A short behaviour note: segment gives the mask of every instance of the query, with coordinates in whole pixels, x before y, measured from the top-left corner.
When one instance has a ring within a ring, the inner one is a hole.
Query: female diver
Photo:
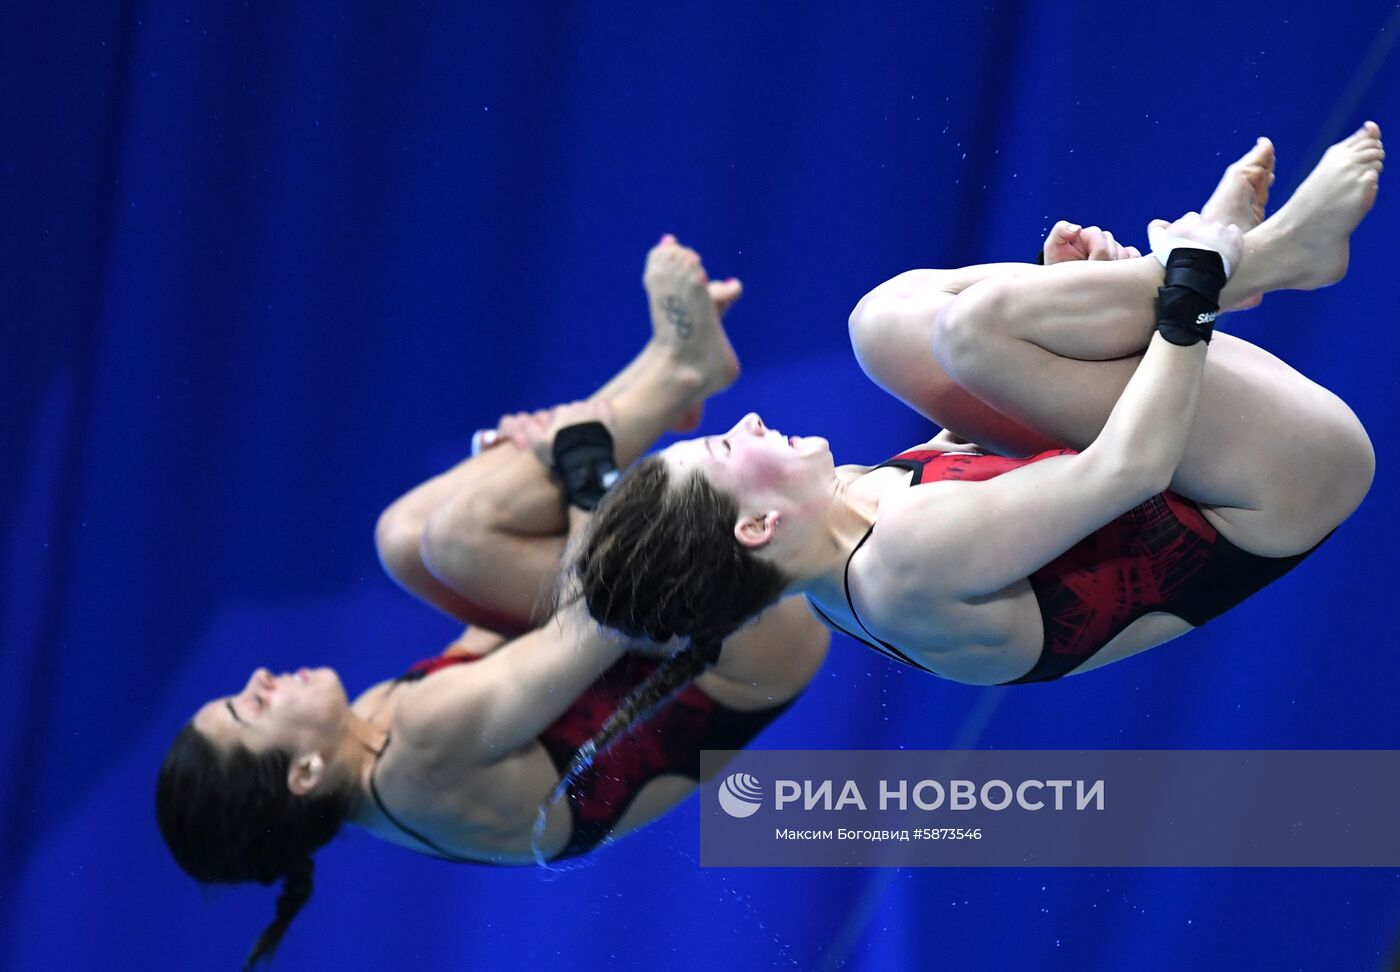
[[[1369,122],[1329,151],[1287,204],[1265,222],[1262,215],[1273,173],[1273,146],[1264,138],[1228,170],[1200,214],[1149,229],[1169,239],[1146,258],[1097,229],[1058,224],[1045,246],[1046,266],[1004,264],[908,272],[881,285],[859,302],[850,321],[857,357],[873,380],[949,431],[876,467],[836,466],[824,439],[784,436],[749,414],[726,434],[678,443],[629,472],[600,506],[578,550],[575,569],[590,612],[599,622],[656,640],[685,635],[702,655],[783,594],[803,591],[829,624],[899,661],[973,685],[1041,681],[1088,670],[1170,640],[1228,609],[1295,566],[1353,511],[1369,489],[1375,461],[1365,430],[1344,402],[1257,347],[1222,332],[1206,350],[1216,309],[1252,306],[1269,290],[1322,288],[1345,275],[1350,235],[1375,200],[1383,156],[1379,127]],[[674,690],[695,663],[682,652],[637,693],[644,703]],[[1205,283],[1211,258],[1188,248],[1215,249],[1234,272]],[[1173,235],[1178,238],[1181,267],[1167,259]]]
[[[376,684],[350,703],[334,670],[323,668],[279,675],[258,668],[239,691],[204,704],[178,735],[162,765],[157,788],[157,823],[178,864],[200,882],[284,881],[275,916],[251,952],[249,966],[270,955],[311,892],[312,853],[348,822],[401,847],[454,861],[515,865],[578,856],[658,818],[687,798],[698,782],[700,749],[741,749],[800,694],[824,660],[829,634],[795,598],[780,602],[732,640],[737,647],[585,774],[576,774],[535,830],[539,802],[559,781],[575,752],[657,666],[656,651],[631,653],[574,607],[550,618],[546,608],[569,530],[584,522],[527,443],[558,428],[606,419],[614,434],[618,460],[631,461],[670,425],[696,421],[703,399],[733,382],[738,364],[727,341],[693,341],[691,319],[718,316],[740,295],[737,280],[691,288],[699,259],[668,244],[651,252],[644,277],[656,332],[641,354],[588,402],[504,420],[494,433],[501,443],[420,486],[393,504],[380,518],[375,537],[385,568],[412,593],[473,626],[441,656],[415,665],[405,676]]]

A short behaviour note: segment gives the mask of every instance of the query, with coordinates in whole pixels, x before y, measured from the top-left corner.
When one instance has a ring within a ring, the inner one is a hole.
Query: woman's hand
[[[509,441],[520,450],[534,452],[547,467],[552,467],[551,449],[554,433],[560,428],[589,421],[601,421],[610,426],[611,415],[606,402],[598,403],[584,401],[559,405],[530,412],[511,413],[501,417],[495,429],[480,430],[473,437],[473,455]],[[564,412],[573,417],[556,425],[557,417]],[[607,418],[592,417],[596,408]],[[543,452],[537,447],[543,442]]]
[[[1053,226],[1043,246],[1044,265],[1083,260],[1106,261],[1135,258],[1142,255],[1136,247],[1122,245],[1115,240],[1112,233],[1095,226],[1085,228],[1062,219]]]
[[[491,429],[479,429],[473,433],[471,444],[471,456],[477,456],[489,449],[510,442],[523,451],[528,451],[531,447],[525,430],[532,424],[542,424],[547,425],[555,409],[550,408],[531,412],[511,413],[500,418],[496,427]]]
[[[499,421],[495,431],[495,442],[509,441],[523,451],[531,451],[531,436],[548,427],[556,410],[563,406],[555,406],[551,408],[537,410],[533,412],[521,412],[504,415]]]
[[[563,428],[589,422],[600,422],[611,431],[612,421],[611,407],[605,400],[594,399],[559,405],[552,409],[535,413],[520,423],[518,433],[524,442],[523,448],[529,449],[546,467],[553,468],[553,446],[555,435]]]

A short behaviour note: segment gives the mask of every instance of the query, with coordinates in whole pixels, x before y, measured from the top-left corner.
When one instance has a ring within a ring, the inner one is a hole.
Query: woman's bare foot
[[[721,315],[740,296],[741,288],[737,280],[710,282],[696,252],[680,245],[669,234],[649,253],[643,280],[648,296],[653,326],[653,344],[662,350],[686,379],[698,383],[698,392],[694,403],[680,419],[683,423],[706,398],[728,387],[737,377],[740,363],[721,325]]]
[[[1247,233],[1263,222],[1270,188],[1274,180],[1275,153],[1273,144],[1269,139],[1261,137],[1249,151],[1226,169],[1219,184],[1200,211],[1203,219],[1222,224],[1234,224]]]
[[[1262,136],[1240,159],[1228,166],[1215,190],[1200,211],[1205,219],[1224,224],[1234,224],[1247,233],[1260,225],[1264,218],[1270,187],[1274,181],[1275,153],[1273,143]],[[1236,295],[1229,292],[1222,295],[1222,305],[1226,310],[1235,311],[1256,307],[1262,300],[1262,293],[1251,293],[1234,303],[1224,303],[1225,299]],[[1242,265],[1252,254],[1247,244],[1241,259]],[[1242,267],[1236,267],[1237,276]]]
[[[1330,147],[1290,200],[1258,229],[1261,234],[1268,230],[1269,257],[1278,264],[1278,289],[1311,290],[1337,282],[1347,273],[1350,236],[1375,202],[1385,154],[1378,125],[1369,121],[1346,139]]]
[[[738,280],[733,278],[723,281],[711,281],[707,286],[716,311],[721,318],[742,294],[742,286]],[[701,399],[687,409],[670,429],[674,432],[684,434],[695,431],[702,421],[705,401]]]

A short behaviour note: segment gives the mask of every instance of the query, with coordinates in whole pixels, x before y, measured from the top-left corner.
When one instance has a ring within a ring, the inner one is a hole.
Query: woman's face
[[[800,527],[828,508],[837,485],[834,462],[827,441],[820,437],[793,438],[766,427],[758,415],[750,412],[725,434],[676,443],[662,453],[673,475],[684,476],[697,469],[718,489],[739,502],[741,525],[754,517],[771,517],[790,527]]]
[[[338,744],[349,712],[348,698],[336,672],[330,668],[302,669],[294,673],[275,675],[259,667],[238,693],[210,701],[197,712],[193,720],[195,727],[221,749],[238,742],[255,752],[281,748],[295,754],[334,750]]]

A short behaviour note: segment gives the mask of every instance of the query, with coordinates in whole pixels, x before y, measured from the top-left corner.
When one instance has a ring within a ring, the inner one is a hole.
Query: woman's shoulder
[[[381,712],[395,693],[397,679],[387,679],[371,686],[359,694],[351,703],[351,710],[357,715],[367,720],[371,720]]]
[[[851,582],[865,592],[863,600],[882,603],[888,610],[898,612],[906,602],[926,602],[936,600],[948,573],[956,574],[958,547],[967,540],[968,524],[953,523],[943,508],[945,500],[975,484],[952,481],[925,483],[917,487],[885,490],[879,497],[876,520],[868,539],[850,563]]]

